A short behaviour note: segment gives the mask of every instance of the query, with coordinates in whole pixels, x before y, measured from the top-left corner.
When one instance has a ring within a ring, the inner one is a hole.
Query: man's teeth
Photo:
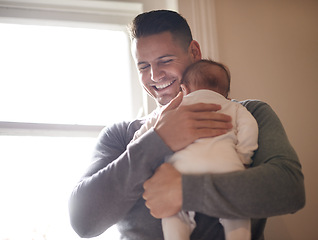
[[[153,86],[159,90],[163,89],[173,84],[174,82],[173,80],[172,82],[159,85],[158,85]]]

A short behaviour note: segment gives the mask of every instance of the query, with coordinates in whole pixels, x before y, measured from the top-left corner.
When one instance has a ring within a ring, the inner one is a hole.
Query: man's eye
[[[139,70],[142,71],[147,70],[145,69],[149,68],[150,65],[143,65],[139,67]]]
[[[173,59],[168,59],[161,62],[165,64],[168,63],[169,63],[173,61]]]

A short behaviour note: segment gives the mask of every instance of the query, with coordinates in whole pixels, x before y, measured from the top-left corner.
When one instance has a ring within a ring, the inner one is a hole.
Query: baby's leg
[[[181,211],[181,212],[173,216],[165,218],[162,219],[162,226],[164,237],[165,240],[190,240],[190,236],[192,232],[195,227],[194,216],[194,212],[189,212],[189,213]]]
[[[220,219],[220,223],[223,225],[225,234],[225,239],[228,240],[250,240],[251,238],[251,221],[248,219]]]

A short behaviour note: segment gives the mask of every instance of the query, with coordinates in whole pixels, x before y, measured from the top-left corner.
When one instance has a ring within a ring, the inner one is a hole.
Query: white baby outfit
[[[252,162],[251,157],[258,146],[257,142],[258,138],[258,126],[256,121],[249,111],[240,104],[229,100],[223,96],[211,90],[197,90],[183,97],[182,105],[187,105],[197,103],[212,103],[219,104],[223,107],[218,112],[226,114],[232,117],[233,128],[226,134],[216,137],[199,139],[185,148],[173,154],[167,161],[172,164],[181,174],[189,174],[222,173],[243,170]],[[195,227],[194,212],[181,212],[174,216],[162,219],[162,224],[165,240],[189,240],[191,233]],[[246,240],[251,238],[250,219],[219,219],[224,228],[226,240]],[[135,134],[134,139],[136,139],[153,126],[157,120],[157,116],[144,124]]]

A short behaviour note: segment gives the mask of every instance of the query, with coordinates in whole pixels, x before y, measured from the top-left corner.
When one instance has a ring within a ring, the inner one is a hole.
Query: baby
[[[256,121],[247,109],[240,104],[227,99],[230,88],[230,74],[227,68],[223,64],[210,60],[201,60],[188,67],[184,73],[181,83],[181,88],[184,94],[183,100],[181,104],[187,105],[197,103],[213,103],[221,105],[221,112],[231,116],[233,128],[228,133],[216,137],[199,139],[185,148],[175,153],[167,159],[181,174],[189,174],[222,173],[226,172],[243,170],[252,162],[251,158],[258,146],[257,142],[258,138],[258,126]],[[189,240],[192,232],[196,225],[194,219],[195,212],[186,212],[182,211],[176,215],[162,219],[162,226],[165,240]],[[250,219],[219,219],[224,228],[226,240],[236,240],[251,239],[251,233]],[[157,117],[154,117],[145,123],[135,134],[134,140],[156,124]]]

